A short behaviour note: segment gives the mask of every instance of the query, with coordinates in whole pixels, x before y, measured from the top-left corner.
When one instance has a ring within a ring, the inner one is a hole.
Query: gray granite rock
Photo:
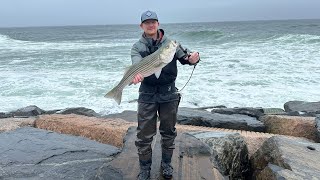
[[[20,128],[16,130],[2,133],[0,135],[0,179],[46,179],[50,180],[57,179],[121,179],[122,177],[118,171],[108,166],[107,163],[112,160],[114,156],[120,152],[120,149],[106,144],[102,144],[85,138],[60,134],[35,128],[28,127],[26,128]]]
[[[94,110],[83,107],[76,107],[72,108],[68,108],[55,112],[58,114],[75,114],[82,115],[90,117],[100,117],[100,115],[94,111]]]
[[[8,118],[13,117],[13,114],[9,113],[0,112],[0,119],[4,118]]]
[[[239,133],[219,132],[209,132],[202,131],[198,132],[190,132],[189,134],[195,137],[203,142],[209,146],[211,151],[211,158],[212,162],[217,169],[224,175],[232,179],[245,179],[249,177],[249,168],[250,170],[248,155],[248,149],[244,139]],[[200,146],[197,148],[205,149]]]
[[[279,115],[286,114],[286,113],[283,109],[279,108],[262,108],[262,111],[264,115]]]
[[[284,104],[284,108],[286,112],[300,112],[301,114],[310,113],[320,114],[320,102],[314,102],[296,101],[289,101]]]
[[[215,108],[210,111],[213,113],[217,113],[230,115],[235,114],[240,114],[249,116],[253,117],[258,118],[263,115],[263,109],[261,108],[242,107],[237,107],[239,108]]]
[[[286,137],[274,136],[265,141],[261,147],[251,158],[252,169],[254,170],[254,176],[258,179],[318,179],[320,176],[320,143],[313,143],[303,139],[291,139]]]
[[[32,105],[30,106],[24,107],[12,112],[9,112],[15,117],[27,117],[40,115],[44,113],[45,113],[45,111],[34,105]]]
[[[191,108],[179,108],[178,114],[178,118],[177,122],[178,124],[187,125],[201,126],[210,127],[223,128],[241,130],[253,131],[262,132],[265,130],[264,124],[256,119],[257,118],[246,116],[247,115],[236,114],[228,115],[216,113],[211,113],[207,111],[200,110],[196,110]]]
[[[101,117],[106,118],[119,118],[125,120],[129,122],[137,122],[137,111],[134,111],[126,110],[122,112],[121,113],[111,114],[103,116]]]

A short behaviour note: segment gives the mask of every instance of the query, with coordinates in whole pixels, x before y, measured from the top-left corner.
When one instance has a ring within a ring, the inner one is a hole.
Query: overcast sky
[[[257,20],[294,19],[320,19],[320,0],[183,0],[162,0],[160,1],[154,0],[77,0],[0,0],[0,27],[33,26],[50,26],[73,25],[94,25],[117,24],[140,24],[140,14],[146,10],[152,10],[157,12],[160,23],[198,22]]]

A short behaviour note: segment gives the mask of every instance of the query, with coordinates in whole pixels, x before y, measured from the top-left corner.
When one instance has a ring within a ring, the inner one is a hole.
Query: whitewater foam
[[[273,107],[282,108],[284,103],[291,100],[320,101],[320,75],[320,52],[320,35],[315,33],[314,26],[307,26],[310,31],[303,29],[299,33],[297,29],[304,26],[297,26],[293,33],[285,27],[279,32],[279,24],[275,29],[264,29],[266,22],[251,24],[244,23],[240,24],[224,23],[216,24],[197,24],[197,26],[190,24],[166,26],[168,34],[185,46],[192,50],[200,52],[201,61],[197,66],[189,83],[182,92],[183,96],[180,106],[193,107],[223,105],[230,107]],[[123,101],[120,106],[111,100],[104,98],[104,94],[114,86],[121,78],[125,68],[131,64],[130,55],[130,49],[133,43],[138,40],[140,32],[136,26],[116,26],[108,27],[108,31],[102,27],[97,28],[93,26],[83,31],[82,36],[74,37],[73,33],[66,33],[64,38],[58,31],[48,28],[43,31],[36,29],[11,29],[12,33],[17,31],[30,34],[21,40],[15,38],[10,34],[0,31],[0,112],[6,112],[30,105],[36,105],[43,109],[48,110],[83,106],[104,114],[116,113],[126,110],[137,110],[137,103],[129,103],[129,101],[138,98],[138,85],[127,86],[123,92]],[[178,65],[179,71],[176,83],[178,89],[182,88],[188,80],[193,67]],[[52,37],[53,40],[41,39],[49,31],[51,36],[59,36],[59,38]],[[204,36],[202,32],[214,33],[208,36]],[[222,31],[223,37],[215,34]],[[74,27],[76,32],[82,31]],[[106,35],[109,31],[114,33]],[[72,32],[72,27],[67,30]],[[105,38],[100,40],[96,37]],[[90,37],[85,35],[91,33]],[[272,24],[267,27],[272,28]],[[127,38],[118,38],[123,36]]]

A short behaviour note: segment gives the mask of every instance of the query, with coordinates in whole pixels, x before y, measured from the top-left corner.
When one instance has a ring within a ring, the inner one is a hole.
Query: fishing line
[[[192,76],[194,71],[197,64],[195,64],[192,71],[190,76],[188,80],[185,84],[178,92],[181,92],[186,86],[189,82]]]
[[[189,82],[192,76],[196,66],[200,61],[200,57],[199,56],[199,61],[195,64],[194,65],[193,69],[189,78],[183,87],[179,90],[177,91],[180,92],[186,87],[186,86]],[[181,44],[178,45],[181,50],[187,55],[185,56],[189,58],[191,56],[187,51],[187,50],[182,48]]]

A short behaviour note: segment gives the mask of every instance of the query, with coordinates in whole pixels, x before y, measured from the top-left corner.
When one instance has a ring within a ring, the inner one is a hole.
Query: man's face
[[[144,31],[146,34],[147,35],[152,36],[156,34],[159,26],[159,22],[156,20],[148,19],[150,20],[147,20],[140,24],[140,26]]]

